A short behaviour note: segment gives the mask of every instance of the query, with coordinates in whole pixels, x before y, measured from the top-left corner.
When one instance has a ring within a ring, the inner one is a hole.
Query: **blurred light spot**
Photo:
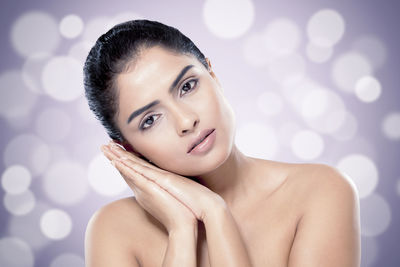
[[[287,18],[278,18],[269,23],[266,28],[264,32],[264,43],[266,47],[270,52],[271,55],[278,56],[283,56],[291,54],[295,52],[298,48],[300,44],[301,39],[300,30],[297,24],[291,20]]]
[[[79,61],[82,65],[83,67],[84,62],[85,62],[91,48],[91,46],[89,42],[85,41],[81,41],[74,44],[73,44],[69,50],[68,55],[71,58],[73,58]]]
[[[19,194],[27,190],[29,187],[31,183],[31,175],[28,169],[22,165],[11,165],[3,172],[2,177],[2,186],[5,191],[10,194]]]
[[[330,9],[322,9],[312,15],[308,22],[307,27],[307,33],[309,38],[311,42],[319,46],[334,46],[342,37],[344,33],[345,29],[345,23],[343,18],[337,11]]]
[[[118,15],[112,17],[110,21],[110,24],[113,26],[117,24],[122,23],[133,20],[140,19],[144,19],[144,17],[136,13],[132,13],[134,12],[126,11],[128,12],[124,12],[117,14]]]
[[[301,129],[299,125],[295,122],[290,121],[282,124],[278,130],[278,135],[277,135],[279,139],[279,143],[287,147],[291,147],[291,141],[294,137],[297,132]]]
[[[231,1],[227,0],[207,0],[204,5],[203,10],[203,16],[206,26],[212,33],[218,37],[228,39],[240,37],[250,28],[254,20],[254,6],[252,0],[235,0]]]
[[[362,250],[361,257],[361,266],[365,266],[366,267],[371,266],[375,263],[379,253],[379,247],[378,245],[375,237],[369,237],[361,236],[361,252]]]
[[[273,158],[277,152],[278,146],[278,142],[275,130],[261,123],[251,122],[245,124],[240,127],[235,139],[237,147],[244,153],[252,157],[267,159]]]
[[[400,112],[393,112],[386,115],[383,120],[382,126],[382,130],[385,136],[390,139],[395,140],[399,140],[400,138]]]
[[[8,193],[4,195],[4,205],[8,212],[14,215],[18,216],[25,215],[32,211],[36,203],[36,200],[34,195],[29,189],[19,194],[8,194]]]
[[[365,56],[371,64],[375,70],[381,68],[386,61],[387,57],[387,49],[383,41],[382,41],[377,37],[371,35],[367,35],[359,38],[355,41],[353,45],[353,49],[359,52]]]
[[[59,255],[54,259],[53,259],[50,265],[50,267],[85,267],[85,263],[83,259],[79,256],[75,254],[69,253],[63,253]]]
[[[399,197],[400,195],[400,179],[397,180],[396,188],[396,192]]]
[[[322,63],[328,61],[331,57],[333,53],[333,47],[329,46],[319,46],[311,42],[309,42],[306,47],[306,54],[309,60],[316,63]]]
[[[355,89],[355,93],[356,95],[361,101],[369,103],[377,100],[381,94],[381,85],[379,81],[374,77],[370,76],[364,76],[357,81]]]
[[[34,249],[38,251],[42,249],[49,244],[50,240],[44,236],[40,230],[39,221],[40,223],[40,218],[44,211],[49,208],[46,203],[40,202],[42,201],[37,201],[36,205],[32,211],[25,215],[19,216],[11,216],[8,221],[7,228],[8,234],[13,236],[18,237],[24,240]]]
[[[63,239],[69,235],[71,231],[72,227],[72,222],[70,217],[67,213],[62,210],[58,209],[50,209],[43,214],[40,220],[40,227],[43,234],[50,239],[58,240]]]
[[[34,267],[34,255],[30,247],[26,242],[21,239],[14,237],[4,237],[0,239],[0,266],[7,267]]]
[[[97,17],[87,23],[83,33],[83,40],[93,46],[98,38],[103,34],[105,33],[113,26],[110,18],[106,17],[102,16],[104,17]]]
[[[346,109],[343,100],[335,93],[329,90],[320,88],[321,89],[314,89],[306,93],[305,97],[301,100],[301,114],[308,125],[313,129],[318,131],[322,133],[331,133],[337,130],[344,122],[346,115]]]
[[[277,82],[285,86],[289,86],[297,83],[303,79],[305,75],[305,70],[306,66],[303,57],[298,54],[293,54],[289,55],[276,58],[268,62],[268,71],[272,78]]]
[[[116,168],[112,166],[109,160],[102,154],[97,154],[92,160],[89,165],[88,172],[88,177],[90,186],[98,193],[105,196],[115,196],[121,194],[124,190],[128,188],[127,184],[121,176],[119,172]]]
[[[65,38],[72,39],[77,37],[81,34],[83,30],[84,24],[81,18],[75,14],[71,14],[66,16],[62,19],[60,23],[59,28],[61,35],[65,37]]]
[[[64,205],[72,205],[76,204],[82,200],[86,195],[88,190],[87,177],[85,168],[79,164],[79,163],[67,160],[62,160],[50,166],[44,175],[43,180],[43,187],[44,191],[49,198],[56,203]]]
[[[336,58],[334,62],[333,61],[332,77],[336,85],[342,90],[350,93],[354,92],[355,87],[357,82],[361,77],[366,76],[371,74],[372,68],[368,60],[361,54],[357,52],[347,52]]]
[[[310,160],[315,159],[321,155],[324,149],[324,142],[321,136],[313,131],[307,130],[302,130],[297,132],[291,141],[291,145],[293,153],[299,158],[305,160]]]
[[[253,66],[258,67],[265,66],[270,59],[270,54],[265,47],[265,44],[263,43],[264,39],[263,35],[259,33],[253,33],[245,38],[243,49],[244,57],[246,61],[246,62]]]
[[[339,160],[337,164],[337,168],[351,178],[355,184],[358,190],[360,198],[363,198],[371,194],[375,189],[377,185],[378,181],[378,171],[376,166],[374,162],[370,158],[365,155],[361,154],[351,154],[346,156]]]
[[[337,140],[344,141],[349,140],[355,137],[356,134],[358,129],[358,123],[356,117],[352,114],[348,112],[347,111],[344,122],[342,124],[337,130],[332,133],[332,136]]]
[[[70,101],[74,100],[83,94],[83,75],[82,66],[80,62],[76,59],[64,56],[56,56],[48,61],[46,65],[43,70],[42,76],[42,80],[44,88],[47,94],[53,98],[60,101]]]
[[[281,112],[283,105],[283,104],[281,96],[274,92],[270,91],[265,91],[258,97],[257,102],[258,107],[265,115],[270,116],[275,115]]]
[[[376,193],[374,193],[365,198],[360,200],[360,208],[361,230],[361,235],[370,237],[373,236],[377,236],[385,232],[390,224],[391,220],[391,211],[389,206],[386,200],[380,195]]]
[[[16,164],[20,164],[26,166],[31,172],[33,176],[39,175],[44,171],[47,166],[50,159],[50,151],[48,146],[38,137],[34,135],[30,134],[20,134],[22,135],[15,136],[7,145],[4,151],[3,158],[5,165],[8,166]]]
[[[35,104],[37,100],[37,95],[28,89],[23,80],[21,72],[16,70],[12,70],[1,73],[0,78],[0,115],[6,118],[11,121],[18,117],[28,116]]]
[[[70,133],[71,127],[71,121],[70,117],[66,112],[61,109],[55,108],[47,108],[42,110],[40,114],[36,117],[35,127],[36,133],[46,141],[51,142],[57,142],[62,140]]]
[[[22,74],[23,80],[28,88],[32,91],[38,94],[43,94],[44,92],[43,88],[42,87],[41,74],[44,67],[50,58],[49,54],[42,53],[40,54],[35,54],[27,58],[22,68]]]
[[[11,31],[11,39],[13,47],[18,54],[26,57],[36,53],[52,53],[58,46],[60,38],[56,21],[51,15],[41,11],[31,11],[19,16],[12,26]]]

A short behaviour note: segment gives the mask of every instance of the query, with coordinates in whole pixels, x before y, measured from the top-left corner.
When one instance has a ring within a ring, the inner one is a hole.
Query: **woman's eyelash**
[[[152,126],[156,120],[153,119],[153,123],[150,126],[146,127],[145,126],[148,120],[153,117],[156,116],[162,116],[159,114],[153,114],[151,115],[146,117],[140,125],[140,130],[146,130],[152,127]],[[188,90],[184,92],[189,92],[193,90],[197,85],[198,81],[198,79],[192,79],[183,84],[182,88],[181,86],[181,92],[185,85],[192,83],[190,82],[194,82],[194,83],[189,90]],[[182,96],[182,94],[179,95]],[[184,95],[187,93],[183,94]]]

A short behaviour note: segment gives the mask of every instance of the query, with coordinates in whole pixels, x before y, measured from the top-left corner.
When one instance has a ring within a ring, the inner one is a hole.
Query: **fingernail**
[[[100,148],[100,150],[104,153],[106,150],[106,146],[104,145],[103,144]]]

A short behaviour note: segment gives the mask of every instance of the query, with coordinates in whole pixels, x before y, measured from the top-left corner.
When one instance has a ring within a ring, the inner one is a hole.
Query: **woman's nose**
[[[174,107],[174,115],[176,122],[176,128],[178,135],[184,135],[191,132],[195,130],[199,122],[199,119],[197,113],[192,110],[188,107],[184,106]]]

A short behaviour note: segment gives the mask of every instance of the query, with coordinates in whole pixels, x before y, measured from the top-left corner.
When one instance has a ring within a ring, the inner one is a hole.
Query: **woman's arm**
[[[248,267],[252,266],[248,252],[234,219],[231,213],[224,203],[211,205],[210,208],[205,214],[203,221],[206,230],[206,234],[210,265],[213,267],[221,266],[230,267]]]
[[[162,267],[174,267],[179,266],[192,267],[196,267],[196,258],[197,236],[197,224],[192,227],[186,227],[169,232],[168,239],[168,245],[167,250],[164,256]]]

